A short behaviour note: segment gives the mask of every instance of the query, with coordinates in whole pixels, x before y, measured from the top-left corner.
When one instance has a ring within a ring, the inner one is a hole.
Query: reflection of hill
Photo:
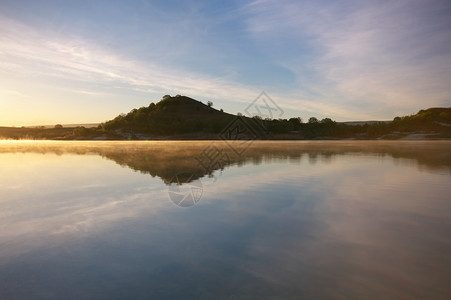
[[[238,155],[229,145],[240,151],[239,144],[227,144],[223,142],[213,142],[209,141],[197,142],[182,141],[174,142],[89,142],[8,142],[0,143],[0,153],[17,152],[52,153],[61,154],[98,155],[110,159],[121,165],[146,174],[160,177],[167,185],[175,175],[182,173],[193,174],[192,180],[211,174],[215,171],[231,165],[252,163],[259,164],[264,161],[279,160],[299,160],[305,157],[310,163],[314,163],[318,159],[326,163],[331,160],[337,155],[356,153],[368,155],[386,155],[396,158],[408,159],[428,169],[443,169],[451,172],[451,141],[407,141],[403,142],[397,141],[391,142],[387,141],[293,142],[254,142],[242,155]]]

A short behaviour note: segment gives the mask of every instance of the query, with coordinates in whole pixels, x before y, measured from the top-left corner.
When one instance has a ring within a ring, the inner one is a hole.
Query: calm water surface
[[[451,299],[451,142],[256,142],[251,145],[215,142],[5,142],[0,143],[0,299],[293,299],[297,298],[366,299]]]

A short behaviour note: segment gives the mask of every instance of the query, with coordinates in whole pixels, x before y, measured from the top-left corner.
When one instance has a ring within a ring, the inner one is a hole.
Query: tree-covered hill
[[[329,118],[319,119],[311,117],[304,123],[301,118],[279,119],[262,119],[257,116],[252,118],[240,115],[233,115],[213,107],[213,102],[209,101],[205,104],[200,101],[185,96],[177,95],[173,97],[166,95],[160,101],[132,110],[125,114],[121,114],[111,120],[105,122],[94,128],[87,128],[80,126],[73,128],[68,128],[58,125],[53,128],[0,128],[0,138],[15,139],[111,139],[115,140],[130,139],[225,139],[234,138],[238,136],[223,134],[230,132],[231,125],[238,119],[251,127],[243,129],[252,131],[252,126],[257,125],[259,133],[252,138],[262,139],[285,139],[289,140],[310,139],[444,139],[451,139],[451,108],[432,108],[421,110],[414,115],[399,117],[395,117],[393,121],[375,122],[360,122],[356,124],[349,124],[336,122]]]
[[[400,117],[395,117],[393,121],[393,125],[400,130],[415,130],[440,129],[440,125],[445,126],[451,126],[451,107],[447,108],[432,108],[421,110],[416,114],[408,116]]]
[[[216,133],[226,126],[235,116],[213,108],[213,103],[210,101],[206,104],[188,97],[178,95],[174,97],[167,95],[163,97],[163,99],[155,104],[152,102],[149,106],[131,110],[128,114],[122,114],[111,120],[101,124],[101,128],[106,131],[110,131],[120,129],[133,130],[134,132],[155,134],[160,135],[190,133],[202,131]]]
[[[375,122],[358,125],[352,125],[336,122],[329,118],[319,120],[313,116],[304,123],[301,118],[279,119],[261,119],[257,117],[251,118],[229,114],[214,108],[212,101],[205,104],[189,97],[177,95],[173,97],[166,95],[156,104],[152,102],[149,106],[131,110],[128,114],[122,114],[111,120],[101,124],[97,129],[93,129],[80,133],[74,132],[80,136],[94,135],[100,132],[112,137],[119,132],[126,133],[129,137],[137,138],[135,134],[146,134],[152,136],[173,136],[196,133],[195,137],[200,139],[223,138],[218,136],[232,122],[237,118],[241,118],[249,123],[256,120],[264,130],[264,134],[257,136],[261,139],[341,139],[345,138],[366,139],[395,139],[404,138],[414,133],[426,134],[428,138],[451,138],[451,108],[432,108],[421,110],[416,114],[402,117],[395,117],[392,122]]]

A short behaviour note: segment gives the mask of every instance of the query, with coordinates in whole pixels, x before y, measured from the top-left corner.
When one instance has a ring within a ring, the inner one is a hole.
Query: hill
[[[149,106],[131,110],[128,114],[122,114],[111,120],[101,124],[100,126],[104,131],[109,132],[116,130],[129,131],[136,133],[144,133],[158,135],[165,135],[180,134],[196,132],[217,133],[229,123],[235,116],[213,108],[213,103],[209,101],[207,105],[197,100],[184,96],[178,95],[174,97],[167,95],[156,104],[152,102]]]
[[[280,139],[292,140],[315,139],[451,139],[451,108],[428,108],[410,116],[396,117],[391,121],[353,122],[336,122],[329,118],[319,120],[313,117],[309,118],[305,124],[301,118],[279,119],[262,119],[258,117],[249,118],[241,115],[237,116],[214,108],[211,100],[205,104],[189,97],[178,95],[173,97],[166,95],[161,100],[120,115],[95,127],[89,128],[82,126],[71,128],[57,125],[53,128],[14,128],[0,127],[0,138],[13,139],[20,139],[89,140],[93,139],[102,140],[144,140],[148,139],[191,140],[236,139],[238,135],[253,135],[252,139]],[[223,134],[231,132],[231,125],[238,120],[245,125],[238,128],[233,128],[235,135]],[[259,132],[253,131],[256,127]]]
[[[255,137],[259,139],[375,139],[425,138],[432,139],[451,138],[451,108],[432,108],[421,110],[416,114],[409,116],[397,117],[392,121],[383,121],[365,122],[361,124],[353,124],[339,123],[327,118],[321,120],[311,117],[306,124],[300,118],[280,119],[263,119],[256,117],[252,118],[234,115],[215,109],[210,101],[206,104],[188,97],[178,95],[174,97],[166,95],[161,101],[133,110],[126,114],[122,114],[111,120],[101,124],[96,130],[91,130],[92,134],[103,133],[105,138],[120,139],[154,139],[162,136],[168,139],[216,139],[225,138],[222,134],[235,119],[239,118],[250,126],[257,123],[257,127],[264,130]],[[89,131],[77,135],[86,136]]]

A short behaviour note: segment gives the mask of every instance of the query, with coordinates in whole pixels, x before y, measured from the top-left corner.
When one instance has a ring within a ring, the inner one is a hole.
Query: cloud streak
[[[44,85],[53,85],[55,80],[61,80],[68,83],[54,87],[68,93],[95,96],[113,95],[117,88],[127,89],[142,93],[149,93],[160,96],[167,93],[178,93],[202,98],[223,99],[234,102],[243,108],[257,96],[264,87],[249,86],[221,78],[180,70],[170,69],[152,62],[135,60],[82,39],[61,37],[51,32],[44,33],[12,20],[2,18],[0,22],[4,33],[0,38],[3,76],[23,76],[34,79]],[[299,94],[279,93],[271,93],[272,97],[286,108],[305,111],[315,114],[319,112],[334,114],[344,114],[349,113],[334,105],[300,99]],[[82,88],[72,86],[74,82],[80,85],[89,85]],[[31,99],[31,95],[21,94]],[[99,91],[98,86],[104,87]]]
[[[381,114],[387,115],[390,111],[401,112],[408,108],[414,110],[430,106],[451,105],[451,94],[449,86],[451,79],[451,70],[447,62],[451,61],[451,36],[449,15],[442,11],[451,11],[444,1],[422,2],[418,1],[372,2],[352,3],[348,1],[340,1],[327,7],[322,3],[302,3],[290,1],[256,1],[247,7],[249,32],[259,39],[272,38],[280,32],[288,32],[290,39],[298,44],[307,43],[315,50],[315,56],[309,56],[310,62],[300,61],[298,55],[282,63],[298,75],[298,81],[305,80],[305,70],[309,69],[316,74],[316,80],[310,80],[310,88],[318,94],[317,98],[330,103],[339,101],[343,108],[362,107],[361,110],[375,109]]]
[[[217,98],[234,98],[230,100],[246,102],[258,95],[259,90],[246,87],[236,83],[226,81],[222,79],[186,71],[170,69],[152,62],[135,60],[81,39],[62,38],[48,33],[44,36],[39,32],[22,24],[2,18],[0,22],[3,32],[0,38],[1,74],[6,77],[12,74],[19,77],[23,75],[52,84],[52,79],[61,79],[73,82],[90,83],[94,82],[112,87],[121,87],[141,92],[153,92],[160,96],[164,93],[180,93],[192,96],[199,96]],[[83,93],[100,93],[96,90],[88,90],[84,88]],[[81,89],[73,89],[78,92]]]

